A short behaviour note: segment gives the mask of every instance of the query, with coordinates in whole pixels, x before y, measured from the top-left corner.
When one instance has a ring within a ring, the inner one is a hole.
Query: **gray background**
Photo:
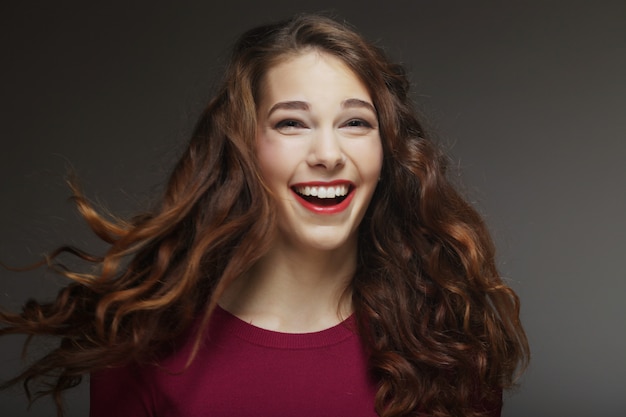
[[[300,11],[332,10],[385,48],[411,71],[415,98],[455,161],[455,170],[468,196],[485,216],[498,243],[500,270],[522,299],[524,320],[534,356],[518,390],[506,396],[503,416],[626,416],[626,407],[626,279],[626,163],[626,1],[426,1],[388,2],[340,1],[282,1],[246,2],[231,0],[217,7],[209,1],[174,6],[159,2],[127,5],[50,2],[3,4],[0,14],[1,72],[0,231],[0,259],[17,265],[33,261],[44,251],[64,241],[101,249],[73,210],[62,178],[68,166],[74,166],[89,197],[124,217],[145,205],[161,186],[212,87],[232,40],[244,29]],[[0,305],[16,309],[29,296],[50,297],[63,282],[40,272],[0,275]],[[20,390],[0,393],[0,416],[52,416],[49,402],[38,402],[28,414]],[[0,377],[17,371],[21,337],[0,338]],[[69,416],[87,415],[87,384],[68,395]]]

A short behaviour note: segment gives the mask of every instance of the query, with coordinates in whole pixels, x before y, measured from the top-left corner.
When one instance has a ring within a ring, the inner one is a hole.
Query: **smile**
[[[344,185],[330,186],[303,186],[295,187],[295,191],[299,194],[306,197],[315,197],[321,199],[331,199],[345,197],[348,193],[349,189],[349,185],[343,184]]]
[[[354,194],[354,185],[346,181],[337,181],[330,183],[314,183],[298,184],[291,187],[297,201],[305,208],[317,214],[333,214],[338,213],[346,209],[349,205]]]

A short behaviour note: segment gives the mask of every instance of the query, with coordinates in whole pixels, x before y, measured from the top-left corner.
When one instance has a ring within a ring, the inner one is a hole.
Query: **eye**
[[[275,124],[275,129],[280,130],[289,130],[301,128],[306,128],[306,126],[301,122],[297,120],[291,119],[285,119]]]
[[[366,128],[370,129],[373,127],[372,124],[362,119],[352,119],[347,121],[344,125],[345,127],[354,128]]]

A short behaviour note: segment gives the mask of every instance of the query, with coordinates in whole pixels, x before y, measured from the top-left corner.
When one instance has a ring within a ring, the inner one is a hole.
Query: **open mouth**
[[[297,195],[310,204],[320,207],[330,207],[339,205],[348,197],[353,190],[354,186],[347,184],[342,184],[327,186],[295,186],[291,188]]]

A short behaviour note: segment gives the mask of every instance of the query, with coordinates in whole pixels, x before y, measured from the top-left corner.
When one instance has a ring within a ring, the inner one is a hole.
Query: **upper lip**
[[[343,185],[347,185],[354,188],[354,184],[352,181],[341,179],[329,181],[313,181],[301,182],[293,184],[289,187],[293,188],[307,186],[324,186]]]

